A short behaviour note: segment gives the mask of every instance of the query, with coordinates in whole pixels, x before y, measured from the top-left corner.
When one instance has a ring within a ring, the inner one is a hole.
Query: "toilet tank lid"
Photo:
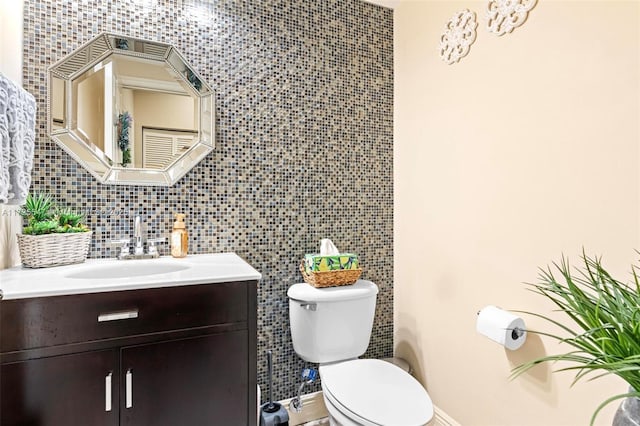
[[[349,285],[321,288],[316,288],[307,283],[300,283],[292,285],[288,290],[287,294],[289,298],[301,301],[314,302],[326,302],[350,300],[370,297],[374,297],[378,293],[378,289],[377,285],[370,281],[366,280],[358,280],[355,284]]]

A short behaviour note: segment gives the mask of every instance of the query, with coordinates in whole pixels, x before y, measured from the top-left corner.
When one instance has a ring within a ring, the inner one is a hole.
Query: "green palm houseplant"
[[[530,290],[547,298],[574,322],[575,326],[568,326],[546,315],[532,312],[520,311],[547,321],[562,333],[532,331],[573,347],[567,353],[547,355],[517,366],[512,372],[512,378],[519,376],[540,363],[562,361],[569,362],[568,366],[555,371],[575,371],[573,384],[582,379],[592,380],[611,374],[617,375],[629,385],[629,391],[605,399],[595,410],[591,418],[591,426],[602,408],[611,402],[625,398],[614,418],[614,425],[637,425],[640,420],[640,405],[638,401],[640,386],[640,286],[636,269],[632,269],[633,284],[626,284],[613,278],[603,267],[600,258],[587,256],[583,251],[581,268],[572,268],[566,258],[550,267],[540,270],[539,283],[529,284]]]
[[[51,267],[84,262],[88,254],[92,233],[86,225],[82,223],[84,216],[72,209],[58,206],[49,194],[29,193],[20,211],[21,216],[26,220],[26,224],[23,228],[22,233],[17,235],[19,250],[23,266],[29,268]]]

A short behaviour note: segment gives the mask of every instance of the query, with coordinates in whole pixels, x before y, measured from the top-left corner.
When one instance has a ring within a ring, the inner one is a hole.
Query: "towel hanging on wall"
[[[0,73],[0,203],[13,204],[20,204],[24,203],[30,186],[34,152],[36,103],[33,96],[17,84]]]

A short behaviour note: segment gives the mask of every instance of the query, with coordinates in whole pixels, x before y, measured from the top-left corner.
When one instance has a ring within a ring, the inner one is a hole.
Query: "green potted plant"
[[[29,193],[19,213],[28,222],[23,228],[23,233],[18,235],[18,245],[23,266],[31,268],[49,267],[84,262],[88,253],[92,233],[86,225],[82,223],[83,215],[69,208],[58,207],[50,195]]]
[[[567,259],[563,258],[560,264],[554,263],[552,268],[542,269],[539,276],[540,282],[536,284],[529,284],[532,291],[549,299],[575,323],[575,327],[566,325],[544,314],[522,311],[525,313],[544,319],[558,329],[562,333],[533,331],[573,347],[568,352],[540,357],[518,366],[512,370],[512,377],[516,377],[543,362],[565,361],[574,364],[555,371],[576,371],[574,383],[585,378],[594,379],[611,374],[617,375],[629,385],[629,391],[607,398],[595,410],[591,418],[591,425],[604,406],[616,400],[625,398],[614,419],[614,425],[639,424],[629,422],[634,416],[636,422],[640,422],[640,406],[638,402],[640,383],[640,286],[636,270],[632,269],[634,283],[626,284],[615,279],[603,268],[600,258],[592,258],[583,253],[581,268],[571,268]],[[555,278],[554,272],[558,274],[560,279]]]
[[[118,145],[122,153],[122,159],[121,163],[122,167],[127,167],[127,165],[131,163],[131,154],[129,138],[129,131],[132,119],[131,115],[126,111],[118,115]]]

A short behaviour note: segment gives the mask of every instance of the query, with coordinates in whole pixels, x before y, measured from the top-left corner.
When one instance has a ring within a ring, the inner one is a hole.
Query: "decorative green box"
[[[304,261],[306,271],[320,272],[350,269],[357,269],[359,264],[357,255],[350,253],[344,253],[339,255],[325,256],[318,254],[306,254]]]

